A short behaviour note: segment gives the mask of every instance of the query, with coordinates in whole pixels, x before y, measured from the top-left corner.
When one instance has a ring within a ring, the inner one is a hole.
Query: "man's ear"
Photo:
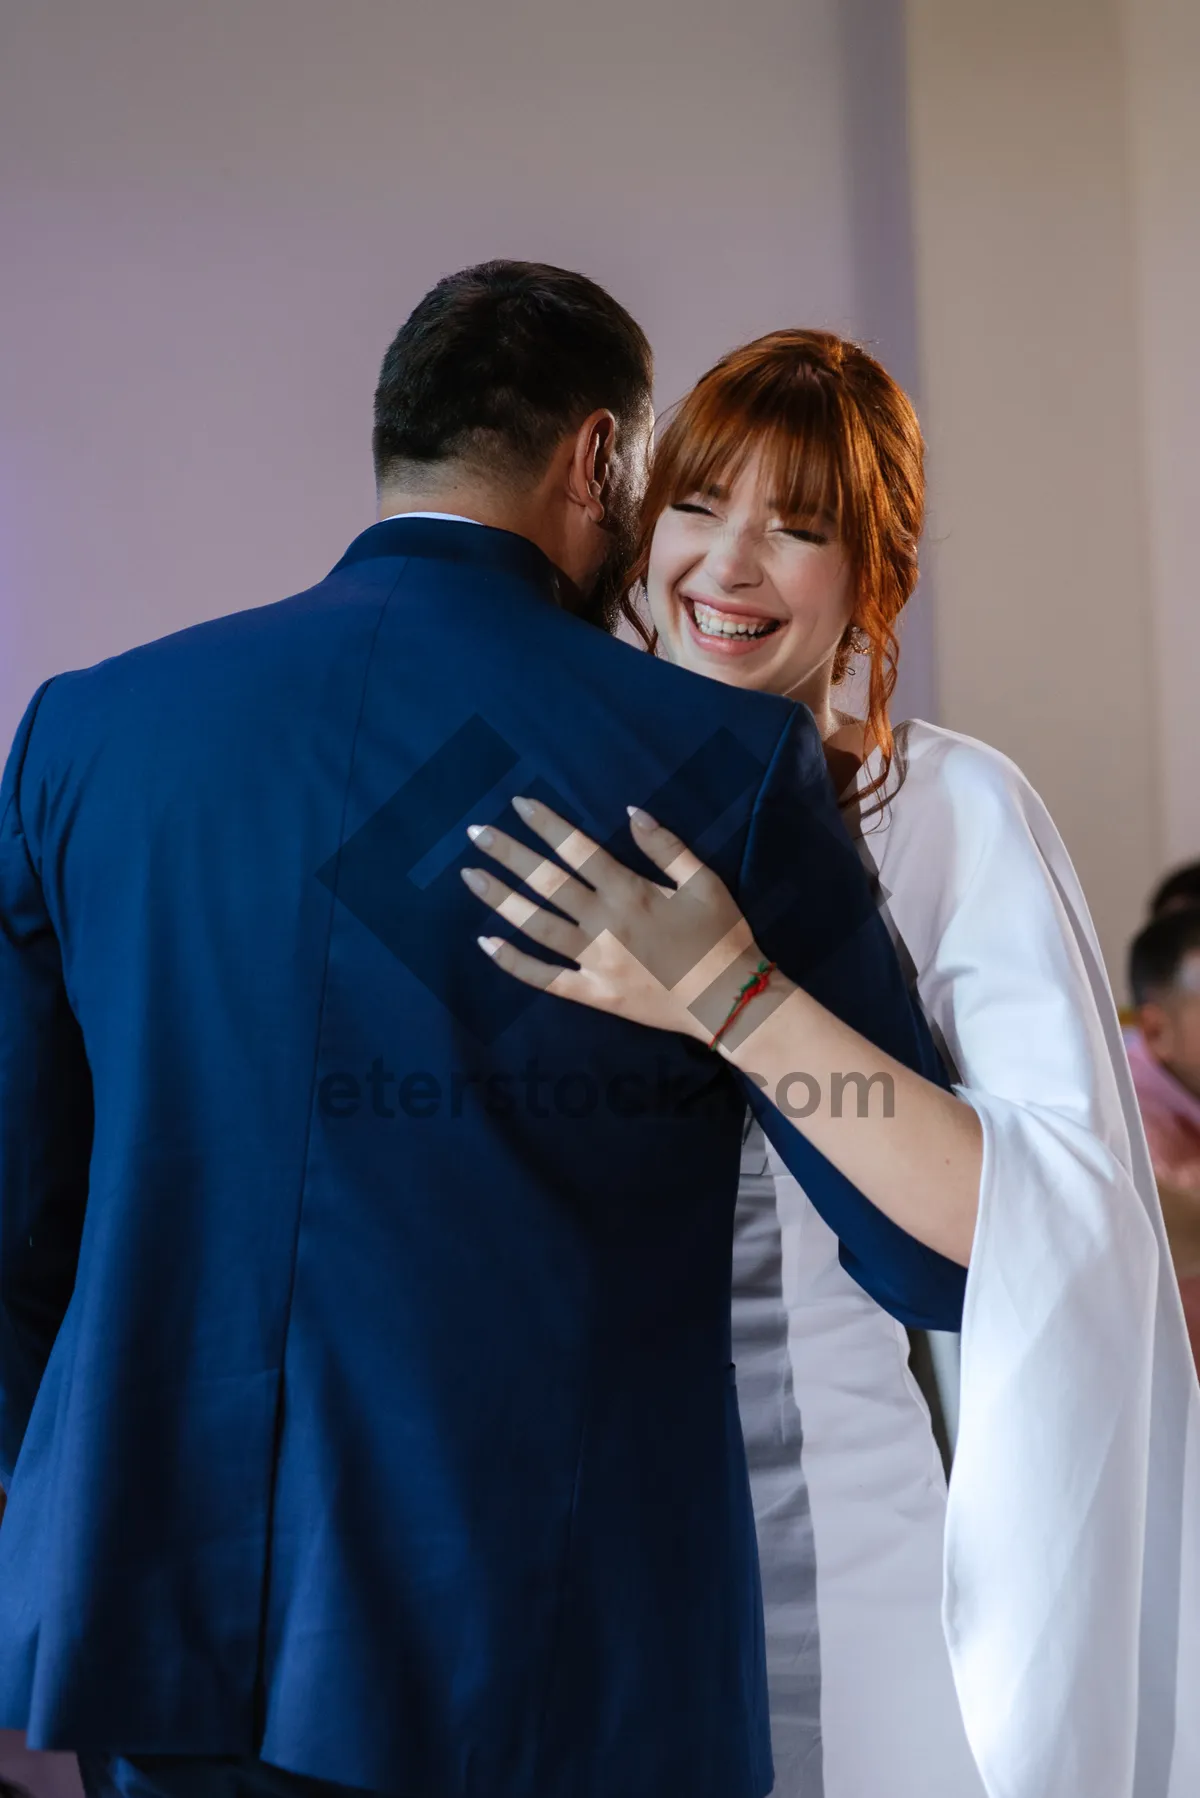
[[[583,507],[594,524],[601,525],[607,513],[607,494],[609,490],[617,429],[615,416],[608,410],[601,409],[594,412],[582,423],[576,434],[568,470],[568,486],[572,500]]]

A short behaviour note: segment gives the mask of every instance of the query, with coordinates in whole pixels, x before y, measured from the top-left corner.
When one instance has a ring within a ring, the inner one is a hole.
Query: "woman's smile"
[[[689,636],[704,652],[725,657],[750,654],[768,637],[775,635],[782,626],[782,620],[726,603],[717,604],[683,592],[677,596],[688,625]]]

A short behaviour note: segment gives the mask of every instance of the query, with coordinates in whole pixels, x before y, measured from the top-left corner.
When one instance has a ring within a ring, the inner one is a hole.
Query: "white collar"
[[[479,525],[480,521],[463,516],[432,511],[407,511],[390,515],[378,522],[387,522],[397,518],[414,519],[432,519],[451,522],[459,522]]]

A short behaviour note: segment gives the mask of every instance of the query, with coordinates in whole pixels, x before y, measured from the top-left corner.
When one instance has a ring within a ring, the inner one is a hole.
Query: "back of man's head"
[[[1166,1067],[1188,1091],[1200,1098],[1200,907],[1166,910],[1145,925],[1130,947],[1129,976],[1144,1045],[1155,1060]]]
[[[623,426],[642,416],[650,405],[653,355],[638,323],[603,289],[584,275],[536,263],[494,260],[443,278],[416,306],[385,354],[375,398],[374,459],[379,491],[395,486],[414,491],[436,482],[447,464],[462,466],[476,479],[510,489],[535,483],[561,441],[596,409],[608,409]]]
[[[1129,955],[1129,981],[1135,1004],[1141,1007],[1166,1000],[1179,988],[1186,964],[1200,952],[1200,906],[1188,908],[1168,909],[1148,922],[1133,941]]]
[[[1152,916],[1157,917],[1171,911],[1191,909],[1200,905],[1200,862],[1192,862],[1175,869],[1163,879],[1152,896],[1149,909]]]

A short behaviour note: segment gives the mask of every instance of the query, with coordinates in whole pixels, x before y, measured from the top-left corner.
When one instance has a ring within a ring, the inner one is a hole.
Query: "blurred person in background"
[[[1184,910],[1200,906],[1200,862],[1192,862],[1176,869],[1166,876],[1156,889],[1152,897],[1149,908],[1151,917],[1157,917],[1169,911]]]
[[[1194,867],[1171,877],[1154,897],[1157,912],[1134,939],[1129,955],[1129,982],[1136,1009],[1137,1025],[1126,1032],[1126,1044],[1193,1348],[1200,1365],[1200,904],[1186,905],[1191,882],[1200,878],[1200,868]]]

